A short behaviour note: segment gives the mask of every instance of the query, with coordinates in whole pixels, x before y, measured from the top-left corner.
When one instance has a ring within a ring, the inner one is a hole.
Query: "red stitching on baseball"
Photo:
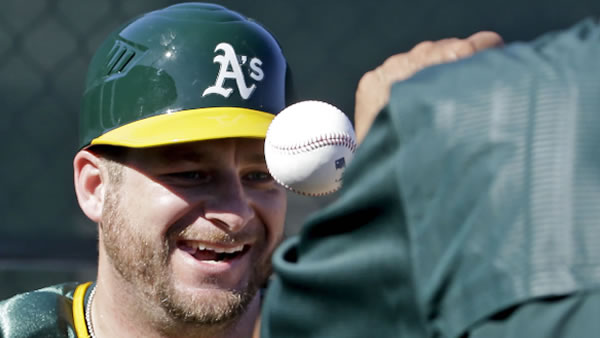
[[[327,146],[344,146],[350,149],[354,153],[357,146],[352,137],[346,133],[332,133],[328,135],[317,136],[300,144],[287,145],[283,146],[273,144],[271,141],[270,144],[274,149],[291,154],[296,154],[309,151]]]

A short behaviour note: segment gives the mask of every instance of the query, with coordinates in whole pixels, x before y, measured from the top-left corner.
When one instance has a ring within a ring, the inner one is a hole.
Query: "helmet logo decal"
[[[241,97],[246,100],[250,97],[256,88],[256,83],[249,86],[246,85],[246,80],[241,68],[247,61],[247,56],[242,55],[239,59],[234,49],[230,44],[222,42],[217,45],[214,51],[223,51],[222,55],[220,54],[214,57],[213,62],[220,64],[220,69],[214,85],[207,88],[202,95],[203,97],[209,94],[218,94],[228,98],[233,91],[233,88],[224,88],[225,79],[235,79]],[[249,61],[250,73],[250,77],[256,81],[262,81],[264,77],[262,67],[262,61],[255,57]]]

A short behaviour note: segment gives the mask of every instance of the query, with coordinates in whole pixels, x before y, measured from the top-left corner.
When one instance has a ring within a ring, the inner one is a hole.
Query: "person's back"
[[[600,249],[599,245],[600,157],[597,150],[600,121],[600,25],[590,19],[569,30],[547,35],[531,43],[513,43],[503,48],[486,51],[450,65],[432,67],[393,87],[389,105],[379,114],[346,174],[340,199],[309,222],[299,237],[284,243],[273,258],[278,278],[271,283],[263,313],[262,332],[264,337],[590,337],[600,330],[597,316],[600,305]]]

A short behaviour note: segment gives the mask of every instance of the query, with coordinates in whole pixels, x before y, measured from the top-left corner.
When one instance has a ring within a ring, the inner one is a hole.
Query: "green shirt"
[[[600,25],[588,19],[570,29],[546,35],[529,43],[511,43],[502,48],[485,51],[455,63],[432,67],[393,87],[389,105],[380,113],[345,174],[344,186],[337,201],[308,220],[300,235],[285,242],[274,254],[275,277],[266,294],[261,333],[265,337],[461,337],[478,323],[511,308],[536,299],[579,294],[600,288],[600,77]],[[597,312],[588,313],[587,320],[598,322]],[[598,332],[583,332],[581,336],[595,336]]]
[[[17,295],[0,303],[0,337],[7,338],[26,338],[30,337],[40,338],[44,337],[53,338],[73,338],[78,337],[76,331],[80,332],[80,337],[87,337],[87,330],[84,317],[84,307],[89,283],[84,284],[74,283],[65,283]]]

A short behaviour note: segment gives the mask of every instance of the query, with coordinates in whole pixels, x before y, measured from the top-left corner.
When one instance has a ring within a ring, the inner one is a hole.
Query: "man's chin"
[[[183,323],[203,325],[213,325],[225,323],[235,320],[241,316],[245,311],[257,292],[256,288],[247,288],[243,290],[232,290],[219,288],[212,285],[207,287],[191,288],[170,288],[170,293],[163,290],[158,294],[161,306],[173,321]]]

